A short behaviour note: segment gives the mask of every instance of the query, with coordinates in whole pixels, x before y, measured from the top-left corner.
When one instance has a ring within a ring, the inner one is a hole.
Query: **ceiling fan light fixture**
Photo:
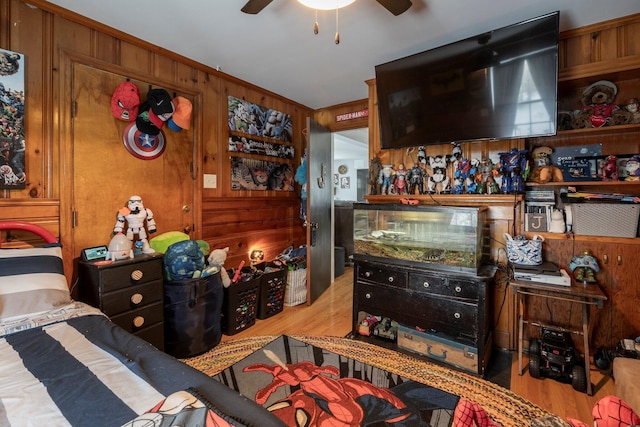
[[[310,8],[318,10],[333,10],[342,8],[347,6],[355,2],[355,0],[298,0],[299,3]]]

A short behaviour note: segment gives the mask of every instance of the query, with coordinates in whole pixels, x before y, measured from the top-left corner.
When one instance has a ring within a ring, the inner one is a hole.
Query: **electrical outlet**
[[[204,174],[203,177],[203,184],[204,188],[212,188],[212,189],[217,187],[217,175],[213,174]]]

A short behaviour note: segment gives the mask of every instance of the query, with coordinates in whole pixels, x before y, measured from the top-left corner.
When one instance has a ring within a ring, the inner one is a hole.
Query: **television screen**
[[[380,65],[375,67],[382,148],[396,148],[474,140],[518,138],[556,134],[557,107],[559,11],[546,15],[488,32],[440,47]]]

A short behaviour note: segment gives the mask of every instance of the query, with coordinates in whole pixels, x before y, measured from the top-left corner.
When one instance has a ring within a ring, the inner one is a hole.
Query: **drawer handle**
[[[143,326],[145,322],[145,320],[143,316],[136,316],[133,320],[133,325],[137,328],[139,328]]]
[[[459,319],[461,318],[461,314],[459,312],[455,312],[457,313],[454,313],[454,317],[455,319]]]
[[[371,293],[366,293],[365,296],[366,299],[371,299],[372,297]]]
[[[456,286],[455,288],[455,292],[460,293],[462,290],[463,289],[459,286]]]
[[[366,271],[364,274],[364,275],[366,278],[370,278],[372,276],[372,272],[370,271]]]
[[[388,282],[391,283],[395,282],[394,281],[394,277],[393,276],[389,276],[388,278]]]
[[[423,281],[423,286],[424,288],[428,288],[430,287],[430,283],[426,281],[424,283]]]
[[[139,293],[136,293],[131,296],[130,300],[132,304],[137,305],[141,303],[143,299],[143,295]]]
[[[143,273],[141,270],[135,270],[133,271],[132,271],[130,276],[133,281],[137,281],[141,280],[144,274]]]

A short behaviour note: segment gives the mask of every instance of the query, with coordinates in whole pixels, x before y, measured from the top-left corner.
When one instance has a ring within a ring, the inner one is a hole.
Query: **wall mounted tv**
[[[557,109],[559,11],[549,14],[491,31],[437,48],[379,65],[375,67],[382,148],[386,149],[478,140],[494,140],[556,134]]]

